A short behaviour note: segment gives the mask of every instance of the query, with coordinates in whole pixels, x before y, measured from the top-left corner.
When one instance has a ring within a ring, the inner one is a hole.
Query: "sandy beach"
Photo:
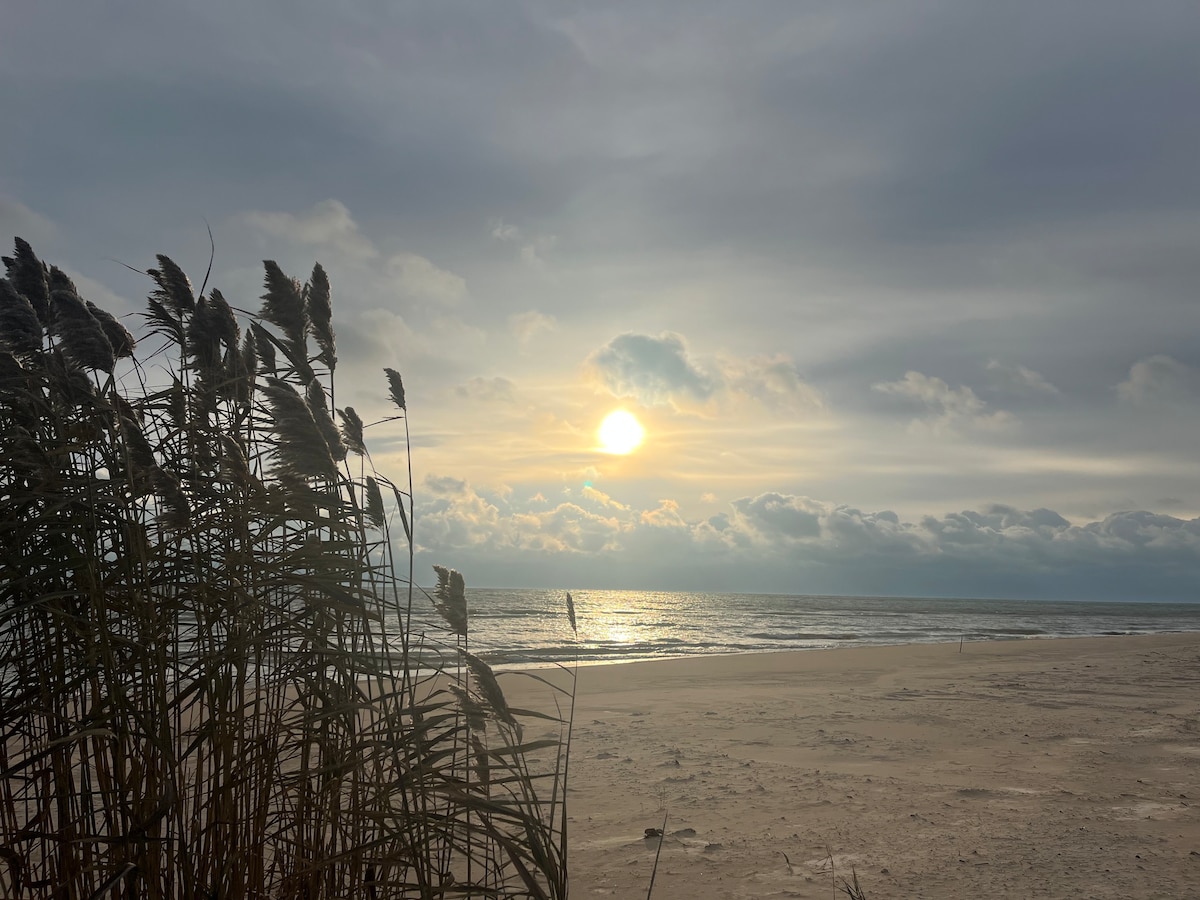
[[[654,898],[835,897],[830,862],[838,878],[855,870],[870,900],[893,898],[1042,897],[1200,897],[1200,634],[968,643],[927,645],[715,657],[581,668],[570,778],[570,856],[573,893],[583,896],[645,897],[658,840],[642,836],[669,816]],[[504,676],[510,698],[536,704],[538,692],[528,678]]]

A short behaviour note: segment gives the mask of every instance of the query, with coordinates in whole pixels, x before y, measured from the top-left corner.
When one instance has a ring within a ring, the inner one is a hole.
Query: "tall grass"
[[[328,277],[318,264],[304,285],[265,262],[265,291],[258,315],[238,314],[217,289],[196,292],[178,265],[160,255],[138,343],[117,319],[82,299],[66,274],[41,262],[18,238],[0,297],[0,897],[317,898],[566,897],[565,754],[570,717],[513,710],[489,667],[470,651],[465,589],[460,574],[440,567],[433,597],[413,585],[412,468],[398,484],[373,469],[359,414],[333,406],[337,355]],[[387,384],[407,440],[407,404],[400,375],[387,371]],[[551,721],[559,737],[528,740],[522,723]],[[549,772],[536,769],[532,756],[554,746]]]

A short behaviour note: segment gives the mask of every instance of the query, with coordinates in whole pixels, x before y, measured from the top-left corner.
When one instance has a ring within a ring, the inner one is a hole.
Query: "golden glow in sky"
[[[601,451],[612,454],[623,455],[630,453],[640,445],[644,437],[644,429],[634,415],[624,410],[615,410],[604,419],[597,433]]]

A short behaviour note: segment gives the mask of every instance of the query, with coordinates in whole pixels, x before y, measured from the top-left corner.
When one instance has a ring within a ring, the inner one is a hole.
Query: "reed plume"
[[[167,898],[439,900],[450,896],[566,898],[565,831],[555,832],[554,815],[565,814],[565,766],[552,776],[536,768],[532,755],[558,742],[522,740],[523,718],[559,719],[510,707],[489,664],[465,651],[470,624],[464,577],[440,566],[433,601],[446,625],[413,618],[411,495],[372,468],[360,416],[347,406],[336,429],[332,416],[334,347],[327,279],[319,265],[305,290],[268,262],[265,316],[242,323],[217,289],[195,295],[184,272],[160,255],[139,345],[118,320],[81,299],[66,273],[46,266],[18,239],[0,294],[0,678],[7,688],[0,699],[0,896],[23,900],[46,896]],[[306,358],[305,335],[311,332],[326,368],[318,378]],[[387,371],[392,400],[407,414],[400,375]],[[153,336],[150,368],[136,361]],[[362,459],[341,466],[349,449]]]
[[[262,296],[261,318],[279,328],[283,333],[283,340],[271,338],[271,342],[283,352],[304,384],[310,383],[314,376],[308,358],[306,338],[309,326],[306,304],[301,286],[296,280],[285,275],[274,261],[269,260],[264,262],[265,275],[264,284],[266,291]]]
[[[435,607],[445,620],[455,634],[466,637],[468,629],[468,617],[464,578],[459,572],[439,565],[432,566],[439,578],[435,593]]]
[[[0,341],[14,354],[20,356],[29,356],[40,352],[43,346],[44,332],[43,325],[33,306],[24,295],[18,292],[8,279],[0,279]]]
[[[337,362],[335,333],[332,324],[332,310],[330,284],[326,273],[319,263],[315,265],[305,293],[305,305],[310,331],[320,350],[318,358],[330,372],[334,371]]]
[[[48,269],[36,256],[27,242],[18,237],[15,241],[15,248],[13,257],[2,257],[8,277],[16,291],[28,301],[44,326],[50,323],[50,314]]]
[[[53,290],[51,297],[52,321],[51,331],[59,340],[63,350],[73,363],[81,367],[112,373],[117,358],[101,324],[78,296],[72,284],[68,280]]]
[[[90,301],[85,301],[87,309],[100,325],[111,346],[116,359],[128,358],[133,356],[135,344],[135,340],[128,330],[113,315],[97,306]]]
[[[400,374],[393,369],[389,368],[384,369],[389,385],[390,396],[393,402],[401,411],[406,411],[406,402],[404,386]]]
[[[364,425],[361,419],[353,407],[348,406],[344,409],[337,412],[342,420],[342,437],[349,451],[361,456],[366,454],[364,435]]]
[[[278,378],[269,378],[263,390],[278,437],[276,447],[276,471],[283,476],[298,479],[313,476],[334,477],[338,471],[321,429],[315,419],[308,403],[290,383]]]
[[[332,458],[339,462],[346,458],[347,449],[342,439],[342,435],[333,421],[329,408],[327,395],[321,383],[315,379],[306,386],[306,401],[311,414]]]
[[[195,308],[195,299],[190,281],[181,268],[167,256],[160,254],[156,257],[159,265],[157,269],[146,270],[157,285],[157,290],[151,295],[151,299],[160,304],[172,313],[176,319],[182,319],[185,313],[191,313]]]

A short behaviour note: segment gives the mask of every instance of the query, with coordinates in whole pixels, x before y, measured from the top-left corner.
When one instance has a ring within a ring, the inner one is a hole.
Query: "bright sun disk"
[[[607,415],[597,432],[600,443],[600,449],[608,453],[622,455],[630,453],[640,445],[644,436],[644,429],[635,416],[624,410],[617,410]]]

